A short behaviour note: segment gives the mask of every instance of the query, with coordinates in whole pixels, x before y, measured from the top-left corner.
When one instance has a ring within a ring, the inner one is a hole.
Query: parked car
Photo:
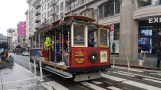
[[[22,55],[25,56],[30,56],[30,53],[28,52],[23,52]]]

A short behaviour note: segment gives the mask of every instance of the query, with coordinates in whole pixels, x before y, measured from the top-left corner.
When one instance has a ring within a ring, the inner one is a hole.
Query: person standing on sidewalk
[[[159,69],[160,65],[161,55],[161,52],[158,48],[157,55],[157,66]]]

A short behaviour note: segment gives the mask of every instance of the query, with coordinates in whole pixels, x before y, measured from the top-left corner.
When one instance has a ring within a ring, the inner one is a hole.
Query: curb
[[[140,66],[134,65],[130,65],[130,67],[135,68],[143,69],[156,70],[160,71],[160,69],[158,68],[153,68],[146,66]],[[114,65],[119,66],[128,67],[128,65],[124,64],[116,64]]]

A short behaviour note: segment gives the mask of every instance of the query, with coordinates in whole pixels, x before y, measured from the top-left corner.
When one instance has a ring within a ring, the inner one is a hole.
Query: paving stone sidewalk
[[[48,90],[42,86],[39,82],[39,80],[34,77],[29,71],[21,66],[15,63],[13,68],[12,69],[6,68],[0,69],[0,90]]]

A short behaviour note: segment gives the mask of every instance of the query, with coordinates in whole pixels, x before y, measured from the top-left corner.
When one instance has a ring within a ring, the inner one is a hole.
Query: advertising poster
[[[138,46],[140,50],[141,52],[141,50],[146,52],[147,53],[152,53],[152,38],[138,38],[138,42],[139,46]]]
[[[119,40],[114,40],[111,44],[111,53],[119,53]]]
[[[42,50],[40,49],[32,49],[31,52],[32,57],[33,56],[37,56],[41,57],[42,55]]]
[[[25,33],[25,31],[24,22],[20,22],[19,27],[19,32],[22,37]]]

